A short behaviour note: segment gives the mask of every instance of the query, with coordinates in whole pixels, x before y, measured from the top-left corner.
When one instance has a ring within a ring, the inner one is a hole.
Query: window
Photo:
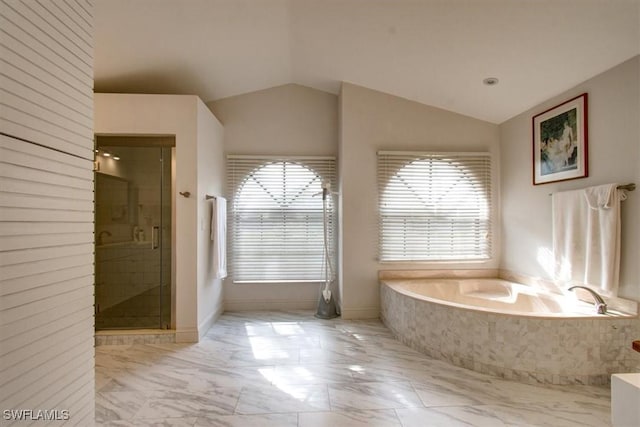
[[[235,282],[291,282],[324,281],[324,261],[322,183],[327,180],[335,189],[335,159],[326,157],[282,158],[244,156],[229,156],[227,165],[230,190],[229,229],[229,260]],[[328,219],[329,253],[334,254],[334,209],[331,196],[327,200]]]
[[[491,258],[491,159],[489,153],[432,153],[388,152],[380,151],[378,156],[379,204],[379,257],[381,261],[430,261],[483,260]]]

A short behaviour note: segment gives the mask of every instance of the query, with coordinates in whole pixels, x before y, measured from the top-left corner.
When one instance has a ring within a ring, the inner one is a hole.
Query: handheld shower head
[[[328,194],[331,194],[331,182],[326,180],[322,182],[322,196],[323,200],[326,200]]]

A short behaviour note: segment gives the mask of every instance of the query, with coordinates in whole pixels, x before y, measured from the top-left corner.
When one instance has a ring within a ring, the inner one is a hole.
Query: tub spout
[[[591,289],[587,287],[583,286],[573,286],[567,289],[570,291],[577,288],[586,290],[593,296],[594,300],[595,307],[598,314],[606,314],[607,310],[607,305],[602,297],[597,293]]]

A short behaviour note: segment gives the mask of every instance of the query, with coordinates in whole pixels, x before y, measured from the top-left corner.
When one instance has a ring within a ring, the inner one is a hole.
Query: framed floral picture
[[[533,185],[587,177],[588,175],[588,140],[587,117],[588,94],[584,93],[532,117],[533,136]]]

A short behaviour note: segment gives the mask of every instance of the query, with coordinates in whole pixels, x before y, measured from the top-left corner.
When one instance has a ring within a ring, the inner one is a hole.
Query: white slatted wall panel
[[[84,0],[2,0],[0,18],[0,126],[3,133],[39,143],[66,152],[88,158],[92,157],[92,145],[86,142],[93,139],[93,55],[92,20],[88,14],[92,7]]]
[[[64,425],[91,426],[94,421],[94,362],[93,171],[93,3],[87,0],[0,0],[0,409],[31,410],[68,410],[70,419]],[[15,425],[48,425],[42,421],[14,423]],[[13,421],[2,420],[3,425],[13,425]]]

